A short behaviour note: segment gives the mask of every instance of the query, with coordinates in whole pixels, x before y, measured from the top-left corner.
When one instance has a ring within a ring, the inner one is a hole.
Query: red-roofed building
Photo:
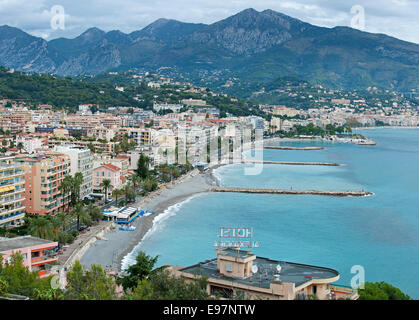
[[[122,186],[121,175],[121,169],[109,163],[105,164],[98,167],[93,170],[93,189],[96,190],[102,190],[102,189],[101,185],[103,180],[108,179],[111,181],[111,190],[108,190],[109,194],[113,189],[117,189]]]

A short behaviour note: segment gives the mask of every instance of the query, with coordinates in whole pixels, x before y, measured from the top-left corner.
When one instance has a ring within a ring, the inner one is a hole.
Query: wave
[[[121,270],[126,270],[127,268],[135,263],[137,253],[139,250],[143,241],[150,237],[154,232],[161,230],[164,226],[163,222],[171,217],[176,215],[182,207],[184,205],[189,202],[193,199],[198,197],[203,194],[196,194],[180,202],[170,206],[161,213],[154,218],[152,227],[148,230],[140,242],[135,246],[131,252],[124,256],[121,262]]]

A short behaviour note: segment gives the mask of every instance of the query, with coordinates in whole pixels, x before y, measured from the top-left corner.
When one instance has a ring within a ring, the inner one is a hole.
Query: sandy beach
[[[121,266],[122,259],[134,249],[139,244],[146,234],[153,226],[154,219],[161,214],[168,208],[194,195],[202,193],[208,192],[209,188],[217,185],[217,181],[212,172],[221,164],[212,165],[209,170],[202,174],[196,169],[190,172],[186,175],[173,182],[168,184],[165,188],[154,191],[139,201],[129,205],[145,210],[155,211],[155,214],[145,217],[138,217],[132,225],[136,227],[134,231],[120,231],[117,228],[105,234],[103,239],[98,239],[94,243],[86,252],[82,257],[80,261],[82,265],[89,268],[93,264],[99,264],[105,268],[112,268],[118,272],[122,271]],[[291,139],[287,138],[283,139],[277,137],[275,138],[264,139],[264,142],[276,142],[302,140],[300,139]]]
[[[199,173],[199,171],[195,170],[182,177],[177,181],[169,184],[164,188],[151,193],[136,203],[129,205],[131,206],[138,207],[144,210],[151,210],[156,214],[145,217],[138,217],[132,225],[137,228],[133,231],[122,231],[115,229],[103,235],[106,240],[97,240],[86,252],[81,259],[82,265],[89,267],[93,264],[99,264],[105,268],[112,268],[120,273],[122,259],[138,245],[148,231],[152,228],[154,219],[169,207],[190,197],[197,194],[207,192],[208,188],[217,184],[216,179],[213,178],[212,173],[213,168],[204,173]]]

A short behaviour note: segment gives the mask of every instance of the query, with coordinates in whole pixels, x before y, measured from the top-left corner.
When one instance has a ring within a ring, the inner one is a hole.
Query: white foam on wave
[[[145,240],[157,231],[160,231],[164,226],[164,222],[171,217],[176,215],[182,207],[184,205],[189,202],[193,199],[203,194],[197,194],[190,197],[185,200],[175,204],[169,207],[160,214],[154,218],[152,227],[146,233],[141,241],[135,246],[133,250],[124,257],[121,262],[121,270],[124,270],[135,263],[136,256],[138,252],[143,241]]]

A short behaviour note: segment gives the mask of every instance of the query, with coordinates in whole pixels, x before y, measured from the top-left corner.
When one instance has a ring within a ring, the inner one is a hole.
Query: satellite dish
[[[276,267],[277,272],[280,273],[282,269],[282,267],[278,264]]]
[[[258,266],[257,265],[253,265],[252,268],[252,273],[256,274],[258,271]]]

